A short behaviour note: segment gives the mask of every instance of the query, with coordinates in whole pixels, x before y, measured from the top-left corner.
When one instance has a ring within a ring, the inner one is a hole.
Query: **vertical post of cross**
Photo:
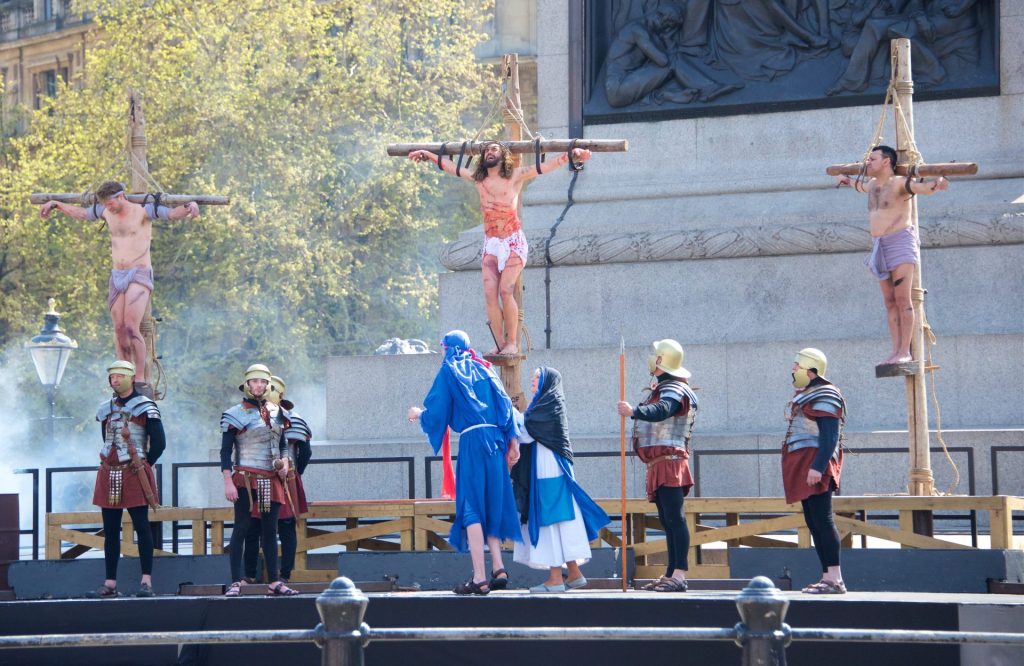
[[[502,62],[502,71],[504,102],[503,111],[504,135],[505,141],[518,141],[522,139],[522,126],[520,120],[523,116],[521,100],[518,64],[518,54],[512,53],[503,55]],[[504,388],[518,409],[525,410],[526,406],[522,389],[521,366],[525,353],[518,340],[510,340],[506,339],[506,343],[513,343],[520,347],[518,353],[507,360],[501,359],[497,363]],[[523,339],[525,313],[523,303],[522,273],[520,273],[513,290],[513,296],[518,306],[518,338]],[[518,167],[521,161],[521,155],[513,153],[514,166]],[[521,220],[521,197],[518,206],[517,215]],[[508,329],[507,323],[505,331],[507,337]]]
[[[737,632],[736,642],[742,649],[741,666],[786,666],[785,650],[789,641],[789,627],[784,622],[789,602],[767,577],[757,575],[744,589],[736,599],[736,605],[742,621],[736,626]]]
[[[318,630],[322,630],[327,634],[316,641],[322,652],[321,666],[364,666],[364,647],[360,635],[365,627],[363,620],[369,599],[346,577],[337,577],[328,588],[317,597],[316,604],[321,620]]]
[[[911,296],[914,313],[914,328],[911,340],[911,351],[913,362],[917,366],[914,373],[905,378],[908,414],[909,447],[910,453],[909,494],[915,496],[932,496],[934,489],[934,480],[930,460],[925,363],[926,350],[924,339],[924,295],[921,266],[919,261],[914,268]],[[909,39],[901,38],[891,41],[892,57],[892,73],[898,104],[894,105],[896,115],[897,151],[900,162],[907,162],[907,151],[914,143],[913,86],[911,63],[911,43]],[[931,512],[914,511],[914,532],[931,535]],[[911,223],[919,236],[917,197],[911,199]],[[905,124],[901,130],[899,113]]]
[[[145,122],[141,96],[137,90],[130,89],[128,93],[129,117],[128,141],[127,152],[130,160],[129,187],[131,193],[145,193],[148,188],[147,177],[149,173],[147,152],[148,142],[145,131]],[[154,394],[153,398],[158,400],[160,396],[156,394],[158,383],[156,357],[156,322],[152,315],[153,293],[147,303],[146,311],[140,324],[140,331],[145,342],[147,353],[144,376]]]

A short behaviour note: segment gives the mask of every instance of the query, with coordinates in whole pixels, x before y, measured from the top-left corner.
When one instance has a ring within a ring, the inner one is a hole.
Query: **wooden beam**
[[[387,152],[388,156],[397,157],[406,156],[410,153],[417,150],[425,150],[436,154],[440,152],[443,146],[446,155],[459,155],[463,142],[387,144]],[[595,152],[628,152],[628,140],[577,139],[575,144],[576,148],[585,149]],[[567,152],[572,139],[541,139],[541,152]],[[529,140],[503,142],[513,154],[534,153],[536,149],[536,142]],[[483,149],[490,141],[477,141],[467,145],[465,155],[479,155]]]
[[[87,192],[83,193],[34,193],[30,195],[30,204],[41,205],[50,201],[56,201],[61,203],[88,206],[95,202],[95,193]],[[161,204],[165,204],[172,207],[188,203],[193,201],[201,205],[230,205],[230,196],[195,194],[161,194],[160,199]],[[141,205],[148,195],[144,193],[125,194],[127,200]]]
[[[978,174],[978,163],[970,162],[948,162],[942,163],[921,164],[917,166],[914,175],[920,177],[943,176],[966,176]],[[827,175],[834,176],[844,175],[855,176],[861,173],[864,168],[863,162],[831,165],[826,168]],[[907,164],[899,164],[896,169],[897,175],[908,175],[909,171]]]

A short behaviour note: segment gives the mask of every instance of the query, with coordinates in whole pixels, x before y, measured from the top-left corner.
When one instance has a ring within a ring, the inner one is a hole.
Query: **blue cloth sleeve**
[[[157,206],[154,211],[154,203],[148,203],[143,206],[147,216],[151,219],[156,219],[169,220],[170,208],[164,205]]]
[[[811,469],[823,473],[828,466],[828,462],[835,452],[838,441],[839,433],[839,419],[834,417],[816,417],[816,421],[819,429],[818,444],[817,452],[811,464]]]
[[[451,393],[449,389],[447,376],[451,369],[443,365],[424,401],[424,410],[420,415],[420,427],[427,436],[436,456],[440,451],[444,434],[451,422],[453,407]]]

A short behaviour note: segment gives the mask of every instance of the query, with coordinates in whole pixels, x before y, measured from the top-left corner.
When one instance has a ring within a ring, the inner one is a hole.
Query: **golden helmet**
[[[269,401],[280,406],[285,392],[286,385],[283,379],[273,374],[270,379],[270,383],[265,394],[265,398]]]
[[[121,377],[117,384],[111,387],[118,393],[125,393],[133,388],[133,378],[136,373],[136,368],[133,362],[119,359],[111,363],[107,370],[108,380],[111,375],[117,375]]]
[[[824,377],[826,371],[827,361],[825,354],[819,349],[807,347],[801,350],[797,353],[794,359],[794,363],[798,366],[792,374],[794,387],[799,388],[803,388],[807,386],[811,380],[810,376],[806,372],[812,369],[819,377]]]
[[[250,391],[248,382],[252,379],[263,379],[270,383],[272,376],[269,369],[265,364],[253,364],[247,368],[244,375],[243,384],[239,386],[239,390],[243,392],[247,398],[257,398]]]
[[[648,360],[649,371],[653,374],[656,369],[660,369],[665,373],[677,378],[686,379],[691,378],[691,372],[682,366],[684,355],[683,347],[676,341],[671,339],[664,339],[652,343],[652,354]]]

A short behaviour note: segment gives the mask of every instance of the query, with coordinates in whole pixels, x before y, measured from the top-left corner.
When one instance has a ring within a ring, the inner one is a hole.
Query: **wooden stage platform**
[[[336,572],[308,567],[307,553],[315,551],[451,551],[445,537],[450,529],[454,502],[434,500],[313,502],[309,513],[299,519],[295,582],[329,581]],[[1013,515],[1024,515],[1024,498],[1012,496],[952,496],[930,497],[889,496],[835,497],[836,520],[845,547],[867,547],[869,537],[903,548],[932,549],[969,549],[973,546],[954,539],[916,534],[913,529],[915,511],[962,516],[965,523],[988,526],[976,536],[979,547],[1003,550],[1022,548],[1024,538],[1014,535]],[[685,515],[691,531],[691,578],[728,578],[728,550],[738,547],[797,548],[812,545],[799,504],[787,504],[782,498],[695,498],[685,501]],[[189,537],[172,539],[172,548],[158,550],[159,555],[224,553],[225,532],[233,517],[231,508],[168,507],[149,512],[151,521],[171,524],[175,535],[184,532]],[[45,556],[49,560],[74,559],[93,549],[102,549],[101,512],[49,513],[46,520]],[[654,505],[643,499],[628,499],[624,526],[635,561],[635,577],[646,578],[660,576],[658,557],[666,551]],[[623,529],[619,499],[597,499],[614,521],[603,531],[593,545],[620,548]],[[138,555],[130,528],[122,531],[124,555]]]

